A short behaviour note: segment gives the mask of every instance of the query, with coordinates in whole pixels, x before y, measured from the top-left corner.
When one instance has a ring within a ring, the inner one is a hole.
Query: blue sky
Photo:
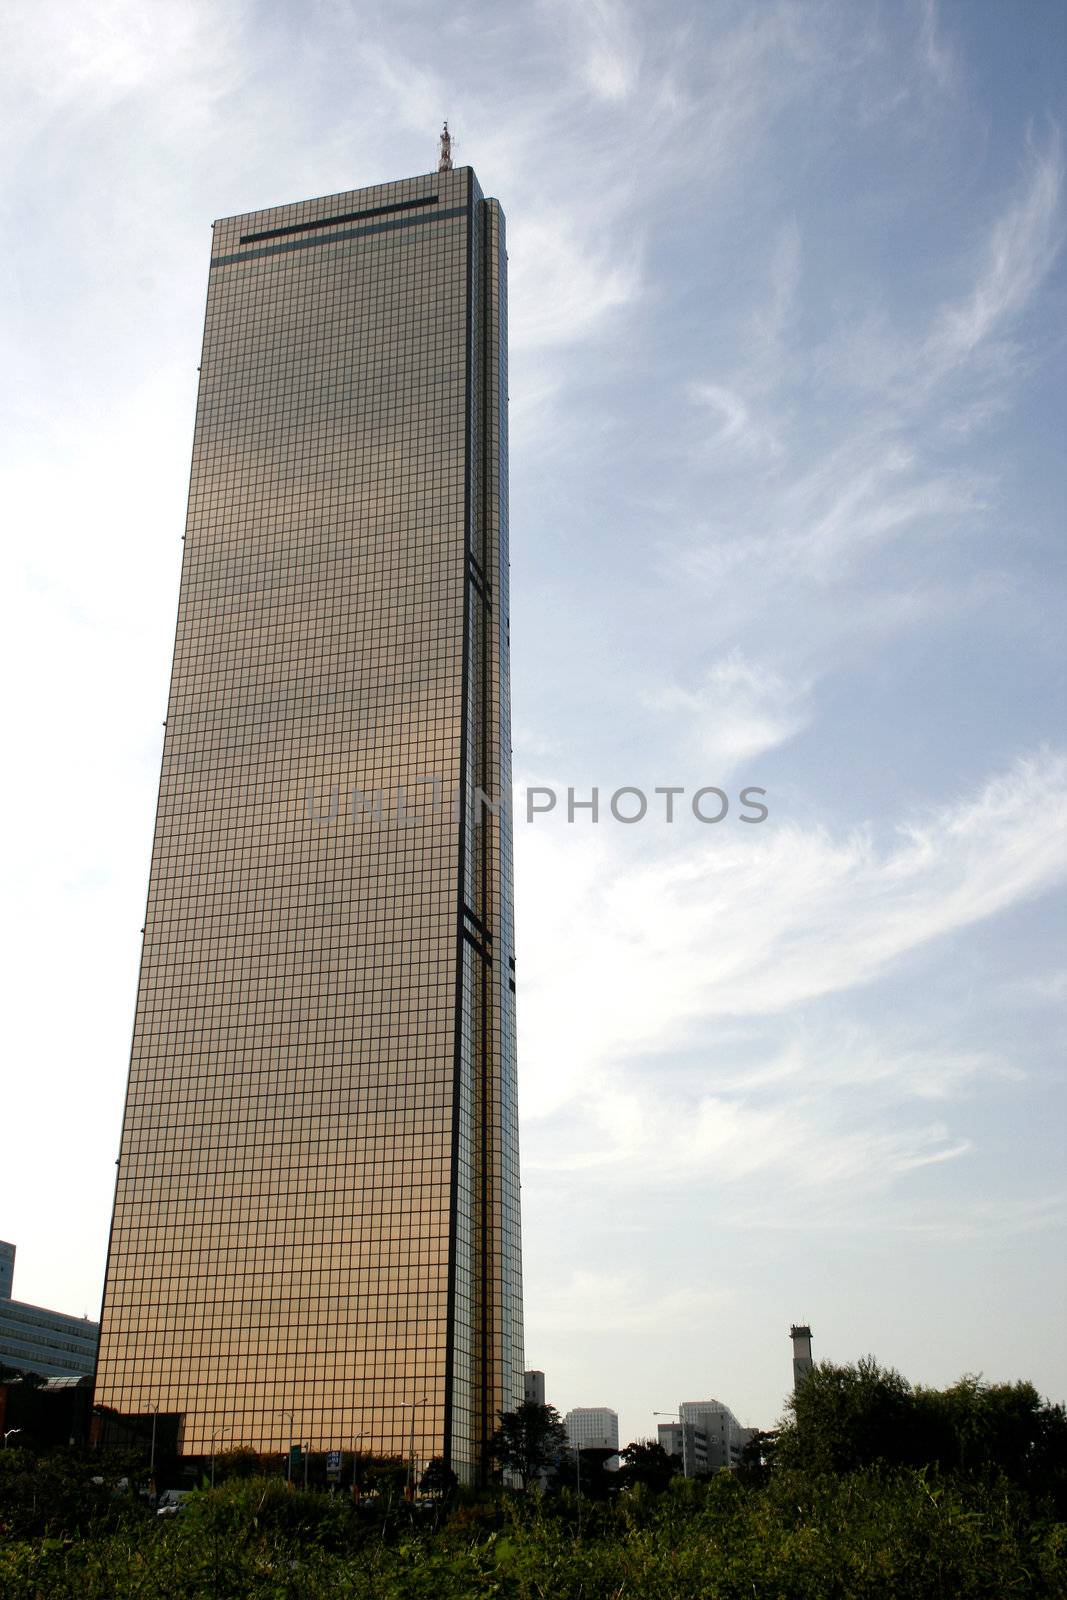
[[[766,788],[766,823],[567,823],[558,814],[516,828],[528,1356],[558,1404],[615,1404],[628,1437],[653,1430],[652,1410],[715,1394],[751,1423],[772,1423],[789,1384],[788,1323],[810,1319],[818,1357],[875,1355],[927,1383],[979,1370],[1064,1397],[1063,888],[1067,769],[1063,723],[1064,10],[1058,3],[565,5],[46,3],[5,16],[3,206],[5,566],[7,1059],[0,1234],[19,1243],[19,1296],[96,1314],[126,1069],[176,594],[211,219],[431,169],[440,118],[508,216],[511,301],[513,708],[519,784]]]

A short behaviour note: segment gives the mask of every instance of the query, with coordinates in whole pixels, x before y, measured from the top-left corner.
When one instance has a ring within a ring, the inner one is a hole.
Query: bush
[[[611,1505],[502,1493],[464,1500],[440,1530],[380,1503],[352,1509],[346,1498],[290,1489],[279,1479],[237,1480],[192,1494],[180,1516],[92,1533],[74,1541],[20,1539],[0,1546],[0,1593],[14,1600],[53,1600],[74,1595],[91,1600],[202,1600],[212,1597],[311,1600],[515,1600],[606,1600],[619,1595],[647,1600],[885,1600],[956,1600],[1013,1596],[1062,1597],[1067,1591],[1067,1527],[1035,1517],[1028,1494],[1001,1478],[988,1483],[932,1470],[874,1468],[837,1476],[781,1469],[763,1486],[724,1472],[704,1481],[676,1483],[660,1496],[638,1486]]]

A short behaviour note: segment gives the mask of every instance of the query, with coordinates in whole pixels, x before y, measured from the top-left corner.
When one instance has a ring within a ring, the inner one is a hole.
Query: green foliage
[[[816,1473],[854,1471],[879,1462],[898,1463],[911,1457],[911,1386],[903,1376],[891,1368],[882,1368],[871,1356],[854,1365],[816,1364],[798,1387],[787,1407],[787,1421],[779,1432],[775,1458],[781,1465],[801,1467]]]
[[[356,1466],[356,1480],[362,1492],[386,1499],[394,1499],[403,1496],[406,1490],[410,1469],[409,1463],[400,1456],[363,1456],[358,1458]]]
[[[639,1485],[649,1490],[658,1492],[668,1487],[672,1479],[681,1469],[681,1464],[677,1457],[672,1456],[657,1442],[645,1440],[629,1443],[621,1453],[622,1464],[618,1473],[620,1488],[631,1489]]]
[[[604,1505],[505,1494],[460,1506],[438,1532],[411,1515],[383,1539],[379,1523],[345,1498],[290,1489],[279,1478],[238,1480],[192,1495],[178,1518],[148,1521],[73,1541],[15,1539],[0,1543],[0,1593],[11,1600],[135,1600],[206,1600],[210,1597],[317,1600],[542,1600],[605,1600],[619,1596],[655,1600],[783,1600],[934,1600],[1008,1596],[1062,1597],[1067,1583],[1067,1527],[1032,1519],[1026,1495],[1009,1487],[902,1468],[819,1478],[782,1468],[758,1488],[727,1472],[697,1483],[677,1479],[659,1496],[641,1485]]]
[[[419,1482],[419,1494],[443,1497],[450,1496],[458,1486],[458,1480],[455,1473],[447,1466],[443,1458],[435,1457],[430,1460]]]
[[[268,1465],[267,1460],[254,1450],[247,1447],[237,1446],[216,1454],[215,1459],[215,1480],[217,1484],[233,1478],[247,1478],[263,1475]]]
[[[25,1370],[0,1361],[0,1382],[7,1383],[19,1383],[29,1388],[42,1388],[47,1380],[43,1375]]]
[[[347,1499],[289,1485],[280,1476],[249,1478],[234,1478],[212,1490],[195,1491],[187,1498],[178,1517],[185,1540],[222,1538],[226,1541],[261,1536],[311,1543],[323,1549],[339,1549],[351,1543],[352,1520]]]
[[[40,1455],[27,1449],[0,1449],[0,1536],[11,1538],[63,1538],[94,1533],[149,1514],[146,1506],[135,1494],[140,1456],[126,1452],[89,1453],[63,1449]]]
[[[358,1461],[365,1499],[287,1484],[281,1475],[247,1476],[248,1452],[227,1452],[225,1480],[191,1494],[175,1518],[157,1519],[136,1496],[138,1456],[0,1451],[0,1592],[6,1600],[197,1600],[289,1600],[615,1600],[886,1600],[999,1600],[1003,1596],[1067,1596],[1067,1537],[1063,1490],[1067,1475],[1067,1418],[1027,1384],[989,1385],[969,1376],[945,1391],[917,1389],[870,1359],[851,1367],[818,1366],[804,1383],[773,1448],[766,1437],[744,1467],[686,1481],[657,1444],[629,1444],[610,1499],[591,1500],[564,1487],[554,1497],[455,1488],[434,1505],[407,1503],[403,1494],[408,1465],[399,1458]],[[497,1459],[526,1480],[562,1448],[562,1423],[549,1407],[503,1417]],[[422,1476],[423,1493],[451,1479],[437,1461]]]
[[[524,1490],[536,1476],[554,1465],[566,1445],[566,1430],[555,1407],[525,1400],[516,1410],[500,1414],[500,1424],[490,1444],[490,1456],[504,1469],[520,1476]]]
[[[1050,1508],[1059,1516],[1067,1515],[1067,1420],[1062,1407],[1045,1403],[1030,1383],[991,1385],[967,1375],[945,1391],[912,1387],[905,1378],[868,1357],[853,1365],[817,1364],[796,1391],[774,1446],[773,1460],[778,1466],[801,1468],[814,1473],[849,1473],[881,1463],[894,1466],[937,1466],[943,1471],[1003,1474],[1013,1483],[1050,1498]]]

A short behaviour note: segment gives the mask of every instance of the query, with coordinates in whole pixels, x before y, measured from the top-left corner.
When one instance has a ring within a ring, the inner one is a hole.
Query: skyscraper
[[[125,1414],[178,1413],[186,1454],[240,1444],[280,1451],[291,1445],[445,1458],[464,1480],[478,1477],[497,1412],[520,1403],[523,1386],[510,819],[498,801],[511,795],[508,637],[506,271],[503,213],[467,168],[452,171],[445,138],[438,173],[219,220],[214,229],[180,598],[131,1061],[103,1309],[96,1403]]]

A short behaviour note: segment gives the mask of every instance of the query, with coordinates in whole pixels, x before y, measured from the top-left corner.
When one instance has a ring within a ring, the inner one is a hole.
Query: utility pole
[[[415,1413],[417,1404],[425,1403],[428,1397],[425,1395],[412,1399],[409,1447],[409,1499],[414,1504],[415,1494]]]
[[[294,1412],[284,1409],[279,1411],[279,1414],[287,1418],[289,1422],[289,1442],[287,1446],[286,1457],[286,1471],[287,1481],[291,1486],[292,1478],[292,1459],[291,1455],[292,1443],[292,1434],[294,1426]]]
[[[352,1443],[353,1462],[352,1467],[352,1497],[354,1501],[358,1498],[360,1493],[359,1482],[359,1460],[358,1443],[366,1437],[365,1433],[361,1432],[353,1436]]]

